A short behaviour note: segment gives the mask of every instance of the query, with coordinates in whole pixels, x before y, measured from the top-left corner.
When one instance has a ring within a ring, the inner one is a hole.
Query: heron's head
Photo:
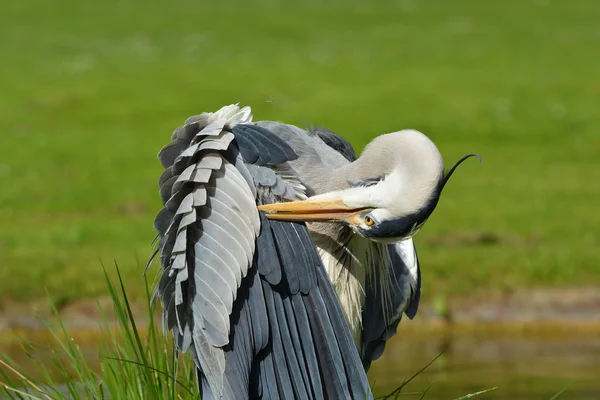
[[[435,145],[427,136],[415,130],[404,130],[377,137],[367,146],[359,159],[348,166],[347,170],[339,172],[348,182],[349,188],[320,194],[303,201],[265,205],[259,207],[271,219],[316,222],[336,222],[346,224],[359,234],[376,241],[388,243],[406,239],[415,235],[427,220],[436,207],[443,189],[458,165],[471,156],[480,157],[474,154],[465,155],[448,172],[444,172],[442,156]]]

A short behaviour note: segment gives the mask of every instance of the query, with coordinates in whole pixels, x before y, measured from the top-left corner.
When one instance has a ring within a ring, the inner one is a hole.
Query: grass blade
[[[552,397],[551,396],[550,400],[554,400],[558,398],[567,390],[571,387],[573,383],[569,383],[568,385],[563,388]]]
[[[437,360],[444,352],[441,352],[423,367],[409,378],[402,383],[402,384],[387,395],[383,396],[377,398],[377,400],[387,400],[391,398],[398,395],[406,385],[423,372]]]
[[[430,384],[427,388],[422,394],[420,398],[420,400],[423,400],[433,385],[433,383],[430,383]]]
[[[43,394],[46,399],[51,400],[51,398],[44,393],[40,387],[35,384],[29,379],[27,378],[15,368],[14,368],[6,362],[0,359],[0,365],[9,370],[22,379],[28,384],[30,385],[30,387],[37,391],[41,394]],[[8,390],[15,391],[16,393],[16,390],[11,388],[6,385],[3,384],[4,388]],[[6,376],[3,371],[2,373],[5,377]]]
[[[469,394],[465,395],[455,399],[453,400],[463,400],[471,398],[497,389],[497,387],[492,387],[494,388],[489,388],[484,390]]]

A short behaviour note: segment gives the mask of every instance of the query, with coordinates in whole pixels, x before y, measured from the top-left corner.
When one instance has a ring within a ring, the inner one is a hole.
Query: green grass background
[[[376,1],[252,1],[173,1],[3,0],[0,17],[0,304],[44,298],[46,287],[57,301],[93,296],[106,291],[101,265],[118,261],[133,297],[143,295],[142,267],[153,249],[153,217],[160,207],[157,182],[161,169],[156,155],[173,130],[189,116],[234,102],[251,105],[256,119],[273,119],[303,125],[323,125],[347,137],[359,149],[378,134],[410,127],[424,131],[437,143],[448,165],[467,152],[479,152],[484,163],[466,162],[451,180],[434,215],[418,237],[425,297],[545,285],[600,285],[599,227],[600,163],[600,3],[596,1],[480,1],[474,0]]]

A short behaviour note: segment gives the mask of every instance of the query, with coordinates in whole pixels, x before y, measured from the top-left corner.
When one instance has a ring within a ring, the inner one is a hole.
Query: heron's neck
[[[362,313],[365,301],[366,263],[367,241],[350,233],[346,238],[332,238],[314,233],[313,238],[327,273],[335,291],[356,345],[360,353],[362,340]]]
[[[340,190],[348,188],[350,182],[360,180],[368,177],[361,168],[361,162],[359,158],[358,160],[330,171],[326,179],[328,184],[327,191]]]

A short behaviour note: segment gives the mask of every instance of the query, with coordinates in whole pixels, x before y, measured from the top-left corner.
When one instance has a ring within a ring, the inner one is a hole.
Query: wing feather
[[[295,349],[293,338],[294,334],[293,328],[288,323],[283,304],[282,296],[277,295],[273,295],[273,303],[274,307],[273,312],[276,317],[278,330],[273,327],[274,333],[274,341],[280,345],[280,350],[275,352],[280,354],[278,365],[282,363],[282,368],[288,371],[286,375],[289,379],[290,390],[286,391],[289,393],[294,393],[296,398],[307,399],[308,395],[300,368],[298,356]]]
[[[312,393],[311,386],[313,382],[310,378],[310,374],[307,368],[307,362],[301,344],[301,336],[304,332],[301,334],[295,319],[295,311],[292,307],[289,296],[281,298],[281,307],[278,311],[281,318],[285,318],[286,327],[289,332],[291,343],[290,347],[286,348],[286,354],[291,354],[287,357],[292,361],[294,370],[293,375],[294,381],[299,380],[295,384],[302,398],[310,398]]]
[[[244,171],[250,175],[246,166],[242,165],[232,165],[231,163],[227,162],[225,166],[226,171],[230,172],[235,171],[236,173],[227,174],[236,184],[239,188],[246,192],[247,195],[252,197],[252,199],[255,199],[256,193],[254,186],[254,184],[250,187],[247,179],[251,179],[251,183],[255,183],[249,175],[248,178],[244,177]],[[254,225],[258,226],[258,221],[253,221]]]
[[[214,266],[214,267],[223,278],[232,288],[237,288],[237,282],[236,275],[234,271],[235,267],[237,267],[235,258],[221,245],[212,238],[207,238],[207,240],[203,242],[198,242],[194,244],[194,249],[195,259],[197,263],[200,262]],[[233,290],[232,295],[235,299],[235,290]],[[198,255],[203,255],[201,260]]]
[[[262,227],[261,233],[257,240],[257,248],[261,250],[257,253],[257,267],[261,275],[272,285],[278,285],[282,278],[282,267],[279,261],[273,233],[266,217],[262,214],[260,215]]]
[[[248,306],[251,319],[254,354],[257,354],[267,347],[270,339],[268,317],[264,311],[266,307],[262,285],[258,269],[254,269],[249,278],[250,279],[249,290],[253,295],[248,297]]]
[[[279,324],[280,323],[278,314],[275,305],[275,297],[278,297],[276,293],[269,287],[265,288],[265,285],[270,285],[266,282],[263,282],[263,291],[265,294],[266,311],[269,316],[270,329],[271,333],[271,340],[273,363],[274,367],[277,372],[275,376],[277,381],[278,387],[280,392],[289,394],[293,393],[293,389],[291,381],[290,372],[288,368],[284,350],[284,345],[282,342],[282,337]],[[287,339],[284,335],[283,340]]]
[[[294,315],[298,328],[298,333],[301,340],[302,351],[306,361],[309,378],[311,385],[313,398],[320,399],[324,398],[323,386],[319,372],[323,368],[319,368],[319,363],[317,356],[315,343],[306,307],[301,296],[294,296],[288,299],[290,311]]]
[[[236,137],[244,137],[248,139],[255,147],[258,151],[259,157],[254,163],[258,165],[272,165],[271,156],[270,152],[268,147],[264,145],[262,139],[255,134],[246,134],[246,130],[237,130],[236,133]]]
[[[296,151],[269,129],[246,123],[251,116],[249,108],[228,106],[214,113],[204,113],[188,119],[184,125],[173,132],[171,141],[158,155],[165,170],[159,179],[160,195],[164,206],[153,222],[159,234],[162,272],[156,291],[162,298],[164,307],[163,322],[165,329],[172,330],[179,350],[190,352],[198,368],[198,377],[205,399],[278,398],[320,399],[327,398],[372,398],[364,370],[359,367],[359,356],[330,283],[305,225],[268,220],[256,208],[257,204],[306,198],[306,187],[288,163],[298,157]]]
[[[282,164],[278,160],[283,157],[287,161],[293,161],[297,159],[298,155],[291,146],[273,132],[257,124],[244,124],[237,127],[239,129],[247,129],[252,131],[261,133],[265,137],[273,143],[279,150],[279,151],[271,153],[276,155],[276,159],[272,161],[276,164]]]
[[[220,267],[219,270],[225,273],[230,273],[233,275],[236,289],[241,284],[241,274],[240,269],[244,266],[239,264],[240,260],[233,255],[224,245],[210,236],[204,236],[202,241],[198,241],[195,245],[196,248],[194,249],[196,254],[201,254],[203,259],[207,262],[217,262]]]
[[[251,165],[249,170],[255,182],[260,185],[269,187],[274,186],[277,182],[277,176],[273,170],[268,168],[262,168],[257,166]]]
[[[238,241],[234,232],[240,232],[233,228],[235,230],[225,229],[227,227],[218,225],[215,215],[211,215],[211,217],[207,218],[202,221],[203,235],[209,235],[218,242],[227,244],[227,249],[236,259],[239,265],[246,265],[250,260],[251,262],[252,253],[248,256],[244,241]],[[249,246],[247,251],[251,252],[253,250]],[[242,276],[246,276],[245,275],[242,271]]]
[[[292,294],[298,293],[299,289],[299,284],[298,280],[299,278],[297,269],[295,269],[297,257],[295,250],[289,236],[290,232],[285,224],[277,223],[271,223],[271,227],[276,244],[280,260],[285,274],[285,278],[289,289]]]
[[[315,247],[307,233],[300,229],[295,225],[292,225],[295,235],[294,241],[298,249],[297,253],[298,257],[298,262],[304,265],[313,265],[317,266],[321,263],[315,263],[315,259],[311,255],[311,248]],[[307,293],[316,283],[316,274],[314,268],[304,268],[299,270],[299,290],[303,293]]]
[[[237,154],[231,162],[233,166],[240,174],[243,180],[247,183],[247,187],[248,187],[253,198],[256,199],[257,193],[256,186],[255,188],[255,183],[252,178],[247,166],[240,154]],[[259,224],[258,219],[256,219],[254,225],[256,229],[256,233],[258,234]],[[225,168],[228,168],[227,164]]]
[[[250,131],[249,136],[254,138],[257,141],[264,147],[266,152],[268,152],[269,156],[268,160],[265,160],[265,163],[273,165],[280,164],[288,161],[288,156],[282,151],[280,146],[274,142],[270,137],[259,130],[255,130],[251,128],[245,128]]]
[[[216,177],[214,185],[220,187],[225,195],[218,198],[222,201],[227,200],[231,202],[227,205],[239,212],[243,216],[247,215],[251,216],[256,213],[256,203],[248,201],[248,193],[243,190],[228,174],[225,174],[218,170],[215,174]]]
[[[180,139],[176,139],[172,141],[161,150],[158,156],[163,167],[167,168],[173,165],[177,157],[188,148],[189,142]]]
[[[237,213],[232,213],[228,207],[223,203],[219,201],[212,202],[210,212],[199,213],[200,218],[210,218],[214,220],[217,225],[219,225],[234,236],[238,242],[242,243],[247,254],[252,254],[252,249],[255,243],[249,238],[253,238],[254,232],[249,227],[246,220]]]
[[[396,334],[397,327],[401,320],[403,312],[411,319],[416,313],[420,296],[420,275],[417,255],[412,238],[405,241],[389,245],[378,245],[374,252],[379,256],[372,260],[380,265],[368,267],[373,273],[367,275],[366,292],[366,303],[363,312],[363,332],[361,357],[364,367],[368,370],[373,360],[377,359],[382,355],[387,341]],[[390,296],[383,298],[382,293],[386,293]]]
[[[311,329],[314,333],[317,357],[319,366],[323,369],[323,375],[327,377],[324,383],[325,389],[328,394],[327,397],[331,397],[335,393],[342,393],[341,398],[350,398],[347,381],[342,364],[341,354],[337,346],[335,334],[332,329],[330,323],[324,304],[319,296],[303,297],[306,309],[309,313],[309,318]]]
[[[254,163],[258,161],[260,156],[259,151],[253,142],[244,135],[238,135],[236,139],[237,144],[240,152],[245,160],[249,163]]]
[[[213,346],[224,346],[228,344],[229,330],[230,325],[229,320],[229,315],[224,302],[218,293],[214,291],[213,286],[199,275],[196,274],[195,278],[199,301],[197,304],[195,303],[191,306],[197,309],[196,315],[201,318],[206,337]]]
[[[214,292],[221,293],[220,298],[226,310],[232,309],[234,298],[233,293],[236,288],[232,287],[231,283],[234,279],[228,280],[227,274],[223,275],[223,268],[219,272],[215,268],[214,264],[207,263],[197,258],[195,260],[196,264],[203,269],[205,277],[200,281],[213,288]],[[201,292],[203,289],[202,285],[196,289]],[[232,274],[230,278],[234,278]]]

